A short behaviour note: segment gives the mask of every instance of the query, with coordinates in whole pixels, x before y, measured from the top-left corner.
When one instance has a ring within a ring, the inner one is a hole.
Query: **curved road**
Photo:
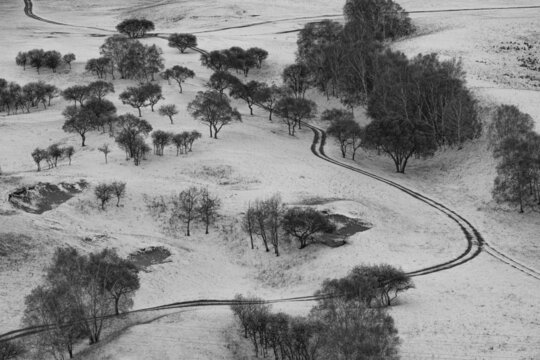
[[[303,124],[313,131],[314,136],[311,146],[311,150],[314,155],[322,160],[371,178],[395,188],[439,211],[457,224],[463,233],[467,244],[465,250],[458,256],[443,263],[408,272],[411,277],[426,275],[450,269],[470,261],[479,255],[483,250],[497,259],[531,277],[540,280],[540,272],[511,258],[487,243],[480,233],[467,219],[440,203],[426,196],[405,187],[395,182],[368,172],[357,167],[336,160],[326,155],[324,148],[327,136],[324,130],[309,124]],[[158,311],[190,307],[215,306],[228,306],[239,303],[233,300],[206,300],[199,300],[180,302],[132,311],[127,313],[136,313],[150,311]],[[54,325],[43,325],[11,331],[0,335],[0,343],[46,331]],[[338,293],[329,295],[309,296],[261,301],[267,304],[289,302],[295,302],[316,301],[326,297],[340,296]],[[32,0],[23,0],[25,4],[25,14],[37,20],[59,25],[74,26],[44,19],[32,13]],[[154,34],[153,36],[164,38],[163,34]],[[196,48],[196,52],[207,53],[203,50]],[[93,28],[98,30],[109,31],[105,29]]]

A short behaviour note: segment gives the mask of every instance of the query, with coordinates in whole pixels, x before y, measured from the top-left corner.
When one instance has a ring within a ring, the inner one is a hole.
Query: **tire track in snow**
[[[56,25],[66,26],[73,27],[89,29],[102,31],[109,32],[114,32],[111,30],[95,27],[89,27],[64,23],[54,21],[42,18],[43,17],[38,16],[33,13],[33,5],[32,0],[23,0],[25,5],[24,10],[25,15],[36,20]]]
[[[304,123],[305,126],[311,129],[314,134],[314,138],[311,147],[312,154],[325,161],[361,174],[393,187],[430,206],[441,212],[457,223],[464,235],[467,241],[467,247],[465,251],[455,258],[443,263],[413,271],[407,273],[408,275],[413,276],[427,275],[449,269],[461,265],[474,259],[483,251],[500,261],[521,272],[540,281],[540,272],[516,260],[505,254],[486,241],[478,230],[465,218],[441,203],[395,182],[353,166],[336,160],[326,155],[324,148],[327,136],[324,130],[310,124]]]

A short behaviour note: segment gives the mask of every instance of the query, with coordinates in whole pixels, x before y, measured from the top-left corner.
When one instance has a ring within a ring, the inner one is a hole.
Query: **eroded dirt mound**
[[[63,182],[58,184],[44,183],[39,183],[30,187],[19,188],[9,194],[9,202],[15,207],[29,213],[40,214],[50,210],[67,201],[77,194],[83,191],[88,185],[84,180],[78,182],[73,184]]]
[[[172,254],[169,250],[163,247],[152,247],[154,246],[140,249],[133,253],[129,255],[129,258],[139,269],[144,270],[153,265],[161,264],[167,262],[166,259]]]
[[[352,218],[339,214],[330,214],[326,216],[336,226],[336,230],[334,233],[321,235],[317,241],[318,242],[331,247],[338,247],[345,244],[347,239],[356,233],[363,232],[370,229],[371,225],[365,222],[360,219]]]

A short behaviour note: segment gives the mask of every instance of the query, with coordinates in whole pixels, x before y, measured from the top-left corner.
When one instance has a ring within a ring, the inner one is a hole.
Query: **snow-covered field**
[[[156,128],[175,132],[196,129],[205,134],[188,156],[176,157],[171,148],[163,157],[152,156],[136,168],[106,134],[91,133],[83,150],[78,137],[61,131],[65,101],[56,98],[52,107],[27,114],[0,117],[0,165],[5,175],[0,178],[0,241],[10,239],[27,256],[0,257],[0,333],[19,327],[26,294],[39,283],[43,268],[56,246],[70,245],[86,252],[114,246],[123,256],[146,246],[165,246],[173,253],[169,261],[141,274],[143,284],[135,299],[135,309],[195,298],[229,298],[236,293],[253,293],[268,299],[312,294],[324,278],[342,276],[357,264],[386,262],[412,270],[442,262],[461,253],[467,243],[454,222],[422,203],[386,185],[315,158],[310,151],[312,134],[307,128],[291,139],[280,122],[268,122],[266,113],[258,108],[252,117],[244,104],[237,103],[244,121],[225,128],[217,141],[206,137],[206,128],[187,115],[186,106],[212,73],[200,65],[198,53],[180,54],[161,39],[144,39],[163,48],[167,68],[178,63],[194,70],[197,76],[185,85],[183,95],[163,81],[165,103],[175,103],[180,110],[174,125],[146,109],[142,115]],[[296,34],[280,32],[296,29],[311,20],[341,13],[342,1],[275,0],[271,5],[260,0],[218,1],[82,0],[34,0],[34,12],[44,18],[77,26],[71,27],[38,22],[23,15],[23,0],[0,1],[0,77],[23,83],[40,79],[62,88],[95,80],[83,71],[86,60],[98,56],[98,47],[120,19],[129,16],[146,16],[156,22],[158,32],[198,32],[199,47],[210,50],[233,46],[259,46],[271,52],[266,65],[249,77],[278,83],[282,67],[294,61]],[[402,296],[398,305],[391,310],[402,339],[402,359],[540,359],[540,283],[483,253],[474,260],[454,269],[415,279],[416,289]],[[497,51],[500,42],[535,39],[540,25],[540,10],[412,14],[422,36],[402,40],[394,46],[410,55],[437,51],[441,56],[462,57],[470,84],[485,104],[512,103],[540,118],[540,92],[518,75],[524,73],[517,60],[518,54],[502,54]],[[495,164],[482,140],[459,151],[445,151],[426,161],[414,161],[405,176],[394,174],[389,160],[362,153],[357,158],[361,167],[415,189],[451,207],[472,222],[490,243],[518,260],[540,270],[539,213],[520,214],[495,207],[489,198]],[[333,249],[313,245],[301,252],[292,246],[278,259],[261,251],[252,251],[235,223],[249,201],[279,192],[288,204],[314,199],[329,199],[321,208],[361,218],[374,227],[353,237],[347,246]],[[231,345],[233,318],[228,309],[202,309],[178,313],[136,326],[84,355],[89,359],[243,359]],[[206,186],[223,200],[222,218],[208,237],[198,228],[192,237],[166,233],[146,208],[147,198],[172,195],[191,185]],[[90,189],[48,213],[36,215],[15,211],[7,201],[8,193],[18,186],[40,182],[74,182],[85,178],[90,184],[119,179],[127,182],[127,196],[122,207],[100,212]],[[39,47],[77,54],[72,70],[53,74],[46,70],[38,77],[33,69],[22,70],[13,63],[17,52]],[[37,146],[44,147],[54,142],[72,145],[78,150],[70,167],[64,161],[58,168],[37,173],[29,153]],[[509,1],[467,1],[403,0],[402,5],[409,10],[445,9],[464,7],[506,6]],[[116,94],[109,96],[121,113],[135,110],[120,103],[116,97],[131,81],[115,81]],[[306,313],[308,304],[280,305],[278,309],[297,314]],[[97,148],[107,141],[113,148],[107,165]],[[321,109],[337,105],[311,92]],[[537,5],[535,0],[515,0],[513,6]],[[338,149],[330,145],[326,152],[338,159]],[[224,28],[250,24],[254,26],[217,31]]]

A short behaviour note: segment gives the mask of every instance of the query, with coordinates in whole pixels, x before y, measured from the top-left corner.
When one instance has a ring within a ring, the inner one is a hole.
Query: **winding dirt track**
[[[314,155],[322,160],[371,178],[401,191],[435,209],[447,216],[459,226],[465,237],[467,244],[466,249],[458,256],[445,262],[408,272],[411,277],[427,275],[451,269],[474,259],[483,251],[504,263],[531,277],[540,280],[540,272],[513,259],[487,243],[480,233],[467,219],[440,203],[426,196],[405,187],[397,183],[348,164],[336,160],[326,155],[324,148],[327,136],[324,130],[304,122],[305,126],[312,130],[314,136],[311,146],[311,150]],[[212,306],[228,306],[239,303],[234,300],[212,300],[205,299],[199,300],[179,302],[148,308],[140,309],[126,313],[131,314],[150,311],[160,311],[173,309]],[[0,343],[50,330],[55,325],[43,325],[11,331],[0,335]],[[308,302],[342,295],[338,294],[327,294],[329,295],[307,296],[262,301],[262,303],[268,304],[294,302]],[[47,20],[33,14],[31,0],[23,0],[25,5],[24,11],[26,15],[37,20],[59,25],[75,26]],[[165,34],[153,34],[152,36],[166,39]],[[203,54],[207,51],[197,48],[192,48]],[[112,319],[113,315],[102,317]],[[106,31],[111,31],[105,29],[91,28]],[[263,25],[269,22],[262,22]],[[244,25],[239,27],[248,27]]]

